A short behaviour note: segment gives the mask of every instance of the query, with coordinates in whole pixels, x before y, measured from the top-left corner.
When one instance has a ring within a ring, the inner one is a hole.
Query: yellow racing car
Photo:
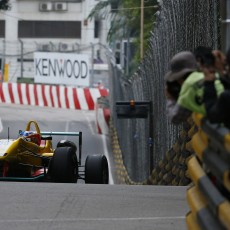
[[[41,132],[36,121],[29,121],[26,127],[25,131],[19,131],[19,135],[17,139],[0,139],[0,181],[42,181],[66,183],[76,183],[78,179],[83,179],[85,183],[104,184],[108,184],[109,178],[108,162],[105,155],[88,155],[83,166],[81,162],[82,148],[82,132]],[[57,144],[56,148],[53,148],[52,143],[52,136],[61,136],[78,137],[78,147],[73,141],[67,140],[60,140]],[[32,124],[35,126],[31,129]]]

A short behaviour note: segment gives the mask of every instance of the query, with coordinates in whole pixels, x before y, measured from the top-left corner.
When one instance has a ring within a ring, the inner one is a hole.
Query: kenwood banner
[[[79,86],[89,86],[89,58],[87,55],[77,54],[62,53],[40,52],[34,52],[34,77],[35,83],[59,84]]]

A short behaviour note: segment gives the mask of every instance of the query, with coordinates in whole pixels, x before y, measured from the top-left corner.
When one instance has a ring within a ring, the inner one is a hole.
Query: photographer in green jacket
[[[178,124],[186,120],[190,116],[192,112],[197,112],[206,115],[206,110],[203,99],[204,93],[205,74],[201,71],[203,68],[207,68],[214,73],[215,77],[214,84],[217,95],[219,95],[224,91],[224,87],[219,79],[220,77],[217,69],[215,65],[215,57],[210,49],[205,47],[198,47],[195,52],[195,55],[189,51],[184,51],[179,53],[174,56],[170,62],[170,69],[165,76],[166,88],[167,108],[170,120],[174,123]]]

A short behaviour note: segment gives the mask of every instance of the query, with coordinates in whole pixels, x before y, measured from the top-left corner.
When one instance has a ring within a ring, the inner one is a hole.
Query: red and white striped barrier
[[[62,86],[46,85],[29,84],[21,83],[0,83],[0,103],[7,103],[27,105],[40,106],[46,106],[50,107],[71,109],[88,110],[94,110],[96,102],[99,97],[108,95],[108,89],[88,88],[78,88]]]

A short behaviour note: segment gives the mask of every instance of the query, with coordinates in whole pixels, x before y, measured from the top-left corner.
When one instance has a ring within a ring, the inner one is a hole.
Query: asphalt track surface
[[[159,186],[139,186],[117,185],[114,175],[110,179],[110,185],[86,185],[83,183],[72,184],[50,183],[44,183],[0,182],[0,230],[47,230],[58,229],[101,230],[129,230],[133,229],[154,230],[182,230],[186,229],[185,216],[188,211],[187,203],[185,198],[187,187]],[[93,111],[81,111],[65,110],[9,105],[0,104],[0,138],[7,138],[9,129],[9,134],[11,138],[18,134],[18,129],[24,129],[28,120],[37,120],[42,130],[63,131],[83,131],[83,157],[85,158],[87,154],[100,153],[107,153],[110,162],[111,174],[114,174],[114,169],[112,159],[111,152],[109,148],[109,138],[97,134],[96,131]]]

